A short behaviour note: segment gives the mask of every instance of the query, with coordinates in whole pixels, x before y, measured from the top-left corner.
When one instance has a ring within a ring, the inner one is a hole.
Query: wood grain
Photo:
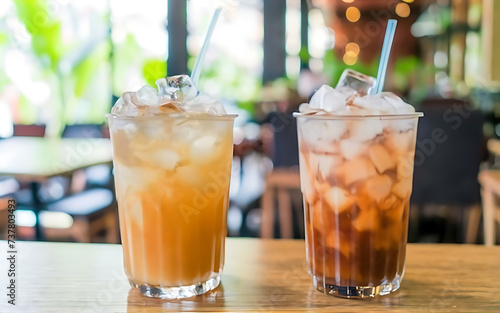
[[[0,141],[0,175],[5,175],[14,176],[18,179],[30,182],[35,181],[42,181],[47,178],[58,175],[68,175],[78,169],[85,168],[94,165],[111,163],[112,159],[111,143],[109,139],[95,138],[85,138],[81,139],[65,138],[14,137]]]
[[[233,312],[244,311],[260,312],[275,311],[307,311],[378,312],[382,311],[409,312],[500,312],[500,246],[490,247],[467,245],[418,245],[412,244],[408,246],[406,274],[400,291],[388,296],[365,300],[348,300],[325,295],[315,290],[305,269],[304,241],[289,240],[236,239],[230,238],[227,242],[226,265],[219,288],[205,295],[183,300],[157,300],[144,297],[135,289],[130,290],[122,269],[122,254],[120,245],[31,242],[18,242],[18,270],[17,305],[13,307],[6,304],[5,292],[0,293],[0,312],[128,312],[229,311]],[[6,257],[1,257],[0,262],[2,273],[1,288],[5,291]],[[0,246],[6,247],[6,241],[0,241]]]

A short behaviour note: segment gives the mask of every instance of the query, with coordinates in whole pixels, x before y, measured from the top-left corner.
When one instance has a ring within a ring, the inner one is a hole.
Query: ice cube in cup
[[[198,96],[199,91],[188,75],[177,75],[159,79],[155,82],[158,88],[158,93],[160,96],[169,98],[173,100],[182,99],[186,100]]]
[[[376,82],[376,78],[361,73],[350,69],[346,69],[342,74],[336,86],[336,90],[342,87],[349,87],[355,90],[360,94],[364,95],[369,94],[374,87]]]

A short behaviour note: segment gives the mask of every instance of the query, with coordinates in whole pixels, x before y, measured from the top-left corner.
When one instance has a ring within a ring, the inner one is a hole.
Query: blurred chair
[[[118,243],[118,234],[117,207],[113,192],[110,190],[102,188],[93,188],[64,198],[58,201],[48,204],[45,210],[40,213],[41,218],[41,222],[46,238],[50,240],[65,238],[70,238],[80,242],[96,242],[99,235],[104,233],[105,242],[110,243]],[[66,222],[61,226],[57,225],[57,218],[50,219],[50,212],[62,212],[68,214],[73,219],[73,223],[69,227],[65,227]]]
[[[484,169],[479,174],[478,179],[481,185],[481,189],[483,208],[483,219],[484,241],[485,245],[490,246],[495,245],[496,234],[495,229],[496,223],[500,223],[500,207],[498,204],[498,200],[500,196],[500,170],[496,169]],[[488,142],[488,150],[497,160],[500,155],[500,141],[495,139],[490,139]]]
[[[13,136],[20,136],[39,137],[44,137],[46,129],[46,125],[27,125],[15,124],[13,127]]]
[[[70,179],[63,177],[50,178],[50,182],[55,179],[63,180],[57,182],[66,190],[70,190],[60,199],[46,203],[45,208],[40,214],[40,222],[48,240],[58,240],[70,238],[79,242],[95,242],[99,234],[104,233],[106,243],[118,243],[118,228],[116,202],[114,198],[111,167],[107,165],[98,165],[81,170],[75,171]],[[61,138],[77,138],[82,139],[103,138],[102,125],[94,124],[78,124],[65,126]]]
[[[481,112],[472,108],[468,103],[459,100],[445,99],[427,102],[423,107],[424,117],[420,119],[417,134],[417,147],[415,157],[415,166],[413,192],[411,199],[412,210],[410,229],[415,225],[415,216],[421,216],[420,209],[431,205],[440,206],[446,209],[443,213],[446,220],[445,232],[441,237],[441,241],[448,236],[455,242],[458,236],[450,233],[455,221],[460,218],[463,233],[463,226],[467,220],[466,234],[465,238],[467,242],[475,241],[479,225],[480,205],[480,192],[477,177],[482,156],[483,134],[483,117]],[[462,211],[453,210],[452,207],[459,207]],[[461,217],[457,217],[459,213]]]
[[[8,224],[8,198],[0,198],[0,239],[2,240],[6,240],[7,238]]]
[[[64,186],[60,185],[61,178],[55,178],[47,182],[42,185],[40,189],[40,195],[42,200],[54,200],[63,196],[64,192],[62,189],[64,189]],[[36,124],[30,125],[15,124],[13,127],[13,136],[41,137],[45,136],[46,129],[46,125],[43,124],[37,125]],[[20,205],[32,205],[32,195],[29,186],[26,182],[19,182],[20,188],[13,195]]]
[[[86,188],[99,187],[103,187],[108,188],[112,177],[111,172],[111,166],[107,165],[96,165],[74,173],[71,183],[71,189],[74,193],[80,191]],[[100,124],[75,124],[71,125],[66,125],[61,136],[63,138],[78,138],[82,139],[89,138],[105,138],[105,128]]]
[[[275,169],[266,177],[266,186],[262,198],[262,219],[261,238],[270,238],[274,237],[275,214],[275,201],[277,196],[279,222],[280,233],[282,238],[294,238],[293,216],[292,191],[300,191],[300,179],[298,170]],[[294,205],[297,209],[297,216],[303,216],[302,207],[299,202],[299,205]],[[302,237],[304,232],[303,218],[298,224]]]
[[[64,138],[103,138],[104,136],[103,130],[103,126],[99,124],[75,124],[71,125],[66,125],[62,133],[61,137]]]

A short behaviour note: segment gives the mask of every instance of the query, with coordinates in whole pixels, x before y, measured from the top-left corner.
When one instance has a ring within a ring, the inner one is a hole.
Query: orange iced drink
[[[125,272],[132,286],[141,288],[141,292],[148,296],[164,298],[182,298],[201,294],[217,287],[224,262],[224,245],[226,234],[226,222],[233,143],[232,135],[234,116],[223,114],[216,115],[205,112],[183,112],[181,103],[160,97],[162,103],[156,106],[157,113],[151,114],[153,108],[139,106],[135,116],[122,116],[114,113],[108,117],[113,148],[115,177]]]
[[[304,196],[308,271],[316,288],[324,293],[349,298],[360,298],[387,294],[398,289],[404,273],[409,211],[409,203],[412,187],[413,166],[418,118],[420,114],[406,106],[403,113],[388,107],[377,111],[375,107],[365,105],[368,100],[380,106],[395,101],[403,101],[392,95],[365,97],[347,90],[340,93],[330,89],[328,98],[332,101],[345,101],[336,110],[328,111],[318,107],[301,108],[302,114],[297,114],[300,157],[301,188]]]

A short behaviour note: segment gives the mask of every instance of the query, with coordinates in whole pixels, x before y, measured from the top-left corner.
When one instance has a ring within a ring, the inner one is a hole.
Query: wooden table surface
[[[94,165],[110,163],[112,160],[111,143],[109,139],[95,138],[49,138],[27,137],[13,137],[4,140],[0,140],[0,175],[5,175],[14,176],[18,179],[31,182],[36,181],[41,181],[52,176],[69,174],[78,169],[85,168]]]
[[[400,291],[388,296],[365,300],[342,299],[325,295],[315,290],[305,269],[304,240],[229,239],[227,241],[226,265],[220,286],[209,294],[182,300],[161,300],[144,297],[135,289],[130,289],[122,270],[122,254],[120,245],[37,242],[18,242],[17,284],[17,303],[15,307],[7,304],[6,293],[7,262],[5,255],[0,259],[1,276],[0,312],[86,312],[124,312],[205,311],[250,311],[254,312],[275,311],[311,311],[368,312],[386,311],[405,312],[500,312],[500,246],[491,247],[467,245],[436,245],[410,244],[408,248],[406,274]],[[8,247],[6,241],[0,241],[0,246]]]

